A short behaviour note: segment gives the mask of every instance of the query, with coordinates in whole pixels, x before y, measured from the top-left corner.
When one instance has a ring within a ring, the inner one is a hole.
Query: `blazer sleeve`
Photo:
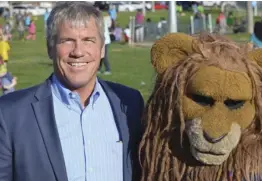
[[[11,181],[13,180],[12,175],[12,155],[10,138],[9,138],[6,126],[1,109],[0,110],[0,181]]]

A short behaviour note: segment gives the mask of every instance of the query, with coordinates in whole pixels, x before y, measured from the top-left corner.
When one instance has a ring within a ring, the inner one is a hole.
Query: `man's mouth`
[[[67,64],[73,67],[80,67],[84,66],[88,64],[87,62],[82,63],[74,62],[68,62]]]

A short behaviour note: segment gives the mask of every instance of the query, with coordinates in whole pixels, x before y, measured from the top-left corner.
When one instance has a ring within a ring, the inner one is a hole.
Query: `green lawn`
[[[39,17],[37,21],[37,41],[20,41],[16,40],[16,33],[13,41],[10,42],[11,46],[10,59],[8,66],[8,68],[12,74],[18,77],[18,82],[17,89],[20,89],[35,85],[45,80],[49,76],[52,71],[52,61],[47,57],[46,44],[43,31],[43,18]],[[145,99],[146,100],[151,92],[153,86],[155,74],[150,63],[150,47],[146,48],[139,47],[135,48],[132,48],[127,45],[111,44],[109,52],[109,58],[111,65],[113,74],[108,76],[100,76],[104,79],[124,84],[137,89],[140,90]],[[148,17],[152,17],[153,21],[157,21],[162,16],[167,16],[167,11],[161,11],[156,13],[147,13]],[[122,13],[119,17],[119,22],[124,26],[128,22],[129,16],[135,13]],[[239,39],[241,36],[245,39],[247,35],[238,35],[234,38]]]

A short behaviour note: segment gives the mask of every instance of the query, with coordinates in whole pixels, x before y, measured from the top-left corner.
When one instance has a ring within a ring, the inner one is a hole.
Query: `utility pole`
[[[144,18],[146,15],[146,3],[147,2],[143,1],[143,12]]]
[[[248,33],[251,34],[253,33],[254,26],[253,17],[253,12],[252,1],[247,1],[247,13],[248,27]]]
[[[152,1],[151,5],[152,3],[152,12],[155,12],[155,1]]]
[[[12,2],[9,1],[8,4],[9,2],[9,9],[10,17],[13,17],[13,7]]]
[[[177,32],[177,20],[176,5],[176,1],[169,1],[168,17],[169,29],[169,31],[170,33]]]

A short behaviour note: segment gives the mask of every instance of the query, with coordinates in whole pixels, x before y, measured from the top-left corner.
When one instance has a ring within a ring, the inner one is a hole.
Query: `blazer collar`
[[[57,181],[68,181],[66,169],[63,154],[56,123],[54,113],[52,95],[51,89],[51,85],[50,76],[44,83],[40,85],[35,94],[37,101],[32,103],[32,106],[35,113],[36,120],[38,125],[45,145],[46,151]]]

